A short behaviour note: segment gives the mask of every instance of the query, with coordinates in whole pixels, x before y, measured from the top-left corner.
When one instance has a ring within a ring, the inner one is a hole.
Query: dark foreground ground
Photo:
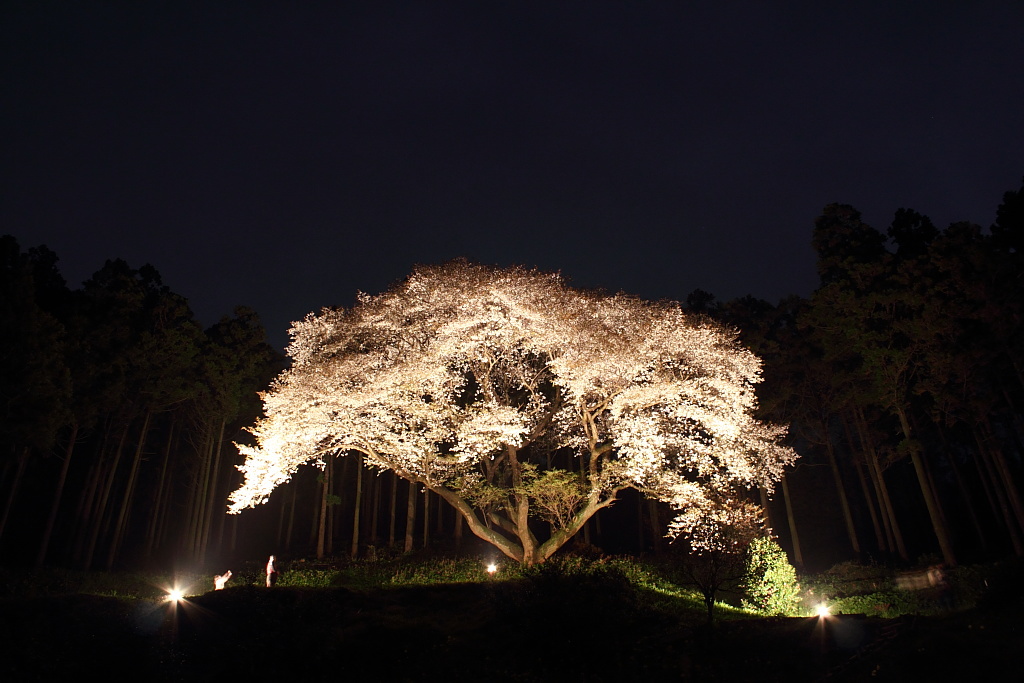
[[[175,607],[168,603],[129,601],[80,594],[48,598],[7,598],[0,601],[0,681],[92,680],[97,673],[105,681],[434,681],[833,681],[1024,681],[1024,631],[1019,624],[1024,603],[1018,590],[990,596],[975,609],[939,617],[904,617],[894,620],[859,617],[724,620],[711,630],[637,600],[631,588],[578,585],[526,586],[497,583],[437,586],[358,592],[342,589],[232,588],[199,596]]]

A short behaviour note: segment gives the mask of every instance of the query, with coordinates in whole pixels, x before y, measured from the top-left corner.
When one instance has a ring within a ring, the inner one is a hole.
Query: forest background
[[[242,306],[206,330],[153,266],[110,260],[78,289],[71,290],[60,273],[58,255],[41,245],[28,247],[9,234],[0,242],[0,564],[92,568],[184,567],[215,570],[246,559],[373,555],[380,550],[465,549],[462,520],[439,498],[387,473],[366,471],[352,458],[331,459],[324,471],[306,467],[261,508],[234,516],[226,515],[226,496],[239,485],[237,450],[260,411],[259,394],[288,362],[268,344],[257,312]],[[758,389],[762,418],[790,425],[789,443],[801,456],[772,498],[752,490],[795,566],[816,571],[845,560],[912,563],[924,557],[951,565],[1024,554],[1024,504],[1021,499],[1024,384],[1024,189],[1006,192],[990,228],[962,221],[939,230],[924,214],[900,208],[884,231],[867,225],[851,205],[829,204],[814,223],[812,242],[818,261],[819,286],[809,298],[790,296],[775,304],[749,296],[723,302],[699,289],[685,297],[684,309],[732,325],[764,363],[764,382]],[[610,553],[655,554],[667,551],[668,509],[634,495],[589,521],[578,541]]]

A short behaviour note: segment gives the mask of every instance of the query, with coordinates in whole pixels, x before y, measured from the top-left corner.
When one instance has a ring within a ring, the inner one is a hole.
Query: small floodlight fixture
[[[823,602],[817,606],[816,613],[819,618],[825,618],[831,615],[828,605]]]
[[[487,565],[486,569],[488,573],[488,574],[493,575],[497,570],[497,564],[493,562],[489,562]]]
[[[184,599],[184,593],[181,589],[177,588],[173,588],[168,590],[166,599],[170,602],[176,603]]]

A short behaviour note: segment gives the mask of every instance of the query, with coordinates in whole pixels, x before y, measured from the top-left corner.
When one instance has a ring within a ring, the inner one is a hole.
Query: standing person
[[[266,585],[268,588],[273,587],[277,579],[277,572],[274,564],[275,560],[275,555],[270,555],[266,568]]]
[[[222,590],[227,582],[231,577],[232,573],[229,569],[222,575],[215,575],[214,580],[215,590]]]

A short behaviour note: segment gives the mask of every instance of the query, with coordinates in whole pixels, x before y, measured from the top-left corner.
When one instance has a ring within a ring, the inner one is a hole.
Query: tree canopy
[[[460,512],[474,533],[517,561],[529,564],[544,561],[575,534],[596,511],[612,504],[623,489],[631,487],[671,505],[677,512],[669,533],[687,532],[699,545],[714,544],[716,529],[729,522],[716,512],[732,509],[721,500],[741,497],[746,486],[770,488],[796,454],[779,444],[785,428],[755,420],[755,385],[760,379],[760,360],[737,342],[735,332],[705,318],[688,315],[674,302],[647,302],[629,296],[585,292],[568,287],[558,275],[516,268],[500,269],[461,262],[419,269],[385,294],[361,297],[353,309],[326,309],[295,324],[288,352],[293,361],[264,396],[265,417],[253,428],[256,446],[242,445],[244,482],[230,497],[232,513],[263,502],[305,462],[323,466],[327,458],[360,452],[368,466],[388,470],[441,496]]]

